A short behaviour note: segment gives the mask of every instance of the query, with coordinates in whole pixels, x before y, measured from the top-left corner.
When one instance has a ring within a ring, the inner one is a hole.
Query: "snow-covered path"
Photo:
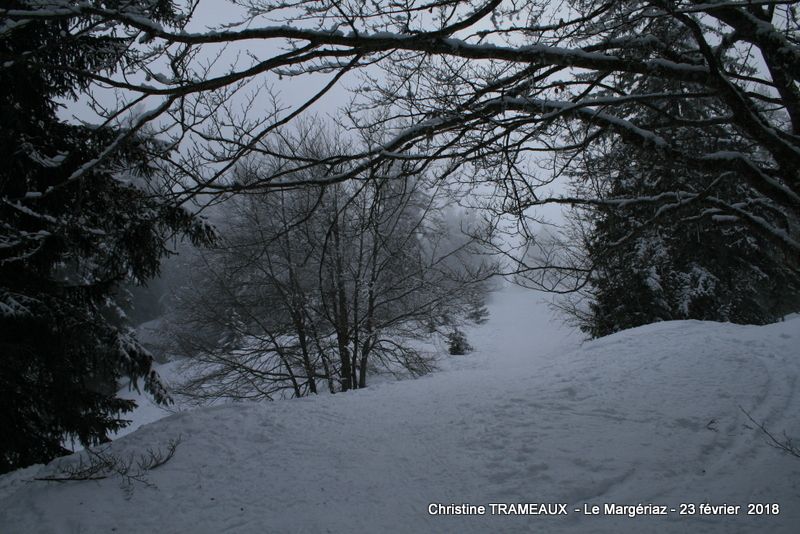
[[[549,315],[530,292],[506,289],[496,297],[490,322],[469,333],[477,352],[447,361],[443,371],[416,380],[387,383],[350,394],[259,404],[241,404],[180,413],[145,427],[114,443],[113,450],[122,455],[157,447],[180,435],[182,440],[173,460],[148,475],[154,487],[138,485],[126,493],[115,480],[53,484],[26,481],[49,468],[34,467],[0,478],[0,532],[256,532],[661,532],[800,532],[800,460],[769,447],[738,406],[776,433],[800,434],[798,377],[800,366],[800,318],[760,328],[688,321],[650,325],[579,346],[577,335],[547,321]],[[663,505],[680,510],[681,503],[694,504],[697,516],[587,516],[573,510],[606,503]],[[490,516],[488,503],[567,503],[567,516]],[[429,515],[429,503],[484,505],[487,515],[459,516]],[[699,503],[743,505],[738,516],[699,516]],[[746,503],[779,504],[778,516],[747,516]]]

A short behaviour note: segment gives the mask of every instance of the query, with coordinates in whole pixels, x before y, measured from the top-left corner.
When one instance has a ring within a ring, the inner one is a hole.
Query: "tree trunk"
[[[344,270],[342,256],[340,235],[337,214],[332,223],[332,232],[334,240],[335,254],[335,267],[334,276],[336,289],[334,299],[335,318],[337,342],[341,364],[341,381],[342,391],[347,391],[351,389],[353,384],[352,377],[352,372],[349,347],[348,316],[346,293],[344,281]]]

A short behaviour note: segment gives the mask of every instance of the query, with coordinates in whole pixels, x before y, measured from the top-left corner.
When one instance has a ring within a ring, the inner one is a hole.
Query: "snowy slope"
[[[60,484],[27,481],[52,471],[52,467],[35,467],[0,477],[0,532],[196,532],[553,532],[800,532],[800,460],[770,447],[739,406],[776,433],[800,434],[800,398],[797,381],[800,370],[800,317],[762,328],[690,321],[653,324],[579,346],[575,335],[550,323],[534,293],[505,289],[496,299],[491,320],[470,335],[477,352],[445,362],[442,371],[419,379],[385,384],[349,394],[261,404],[240,404],[180,413],[146,426],[114,443],[111,450],[122,456],[166,444],[170,438],[183,437],[174,459],[148,475],[153,487],[138,485],[126,492],[117,479]],[[779,503],[780,516],[714,516],[586,516],[573,510],[589,505],[649,503],[679,508],[681,503],[703,504]],[[431,516],[427,512],[430,502],[484,505],[491,503],[567,503],[568,516]]]

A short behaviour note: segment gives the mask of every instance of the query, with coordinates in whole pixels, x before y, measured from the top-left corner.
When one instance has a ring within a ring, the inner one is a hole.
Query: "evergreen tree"
[[[687,203],[684,209],[663,210],[655,199],[677,191],[714,197],[730,202],[738,198],[759,198],[742,176],[732,172],[704,172],[686,168],[662,156],[657,150],[632,147],[618,139],[609,138],[583,154],[575,176],[585,191],[591,189],[609,202],[583,211],[578,216],[584,228],[586,258],[592,269],[589,279],[589,308],[577,317],[580,327],[594,337],[657,321],[677,319],[711,320],[761,324],[777,320],[800,302],[800,276],[796,266],[769,242],[730,218],[698,214],[694,205]],[[648,109],[632,111],[629,120],[644,128],[651,129],[687,153],[753,152],[729,126],[715,126],[708,118],[724,114],[711,99],[682,100],[673,97],[682,93],[702,93],[702,88],[655,78],[619,77],[613,91],[633,95],[670,95],[654,101]],[[674,53],[684,61],[692,61],[688,30],[667,19],[648,21],[641,31],[658,41],[671,43]],[[779,228],[786,224],[766,204],[748,207]],[[626,203],[624,199],[651,198],[654,203]]]
[[[0,37],[0,160],[0,362],[0,473],[36,462],[45,462],[66,452],[62,444],[73,438],[86,446],[107,440],[107,434],[126,425],[119,415],[131,410],[136,403],[115,397],[119,378],[144,379],[144,387],[161,403],[169,399],[151,365],[152,358],[115,316],[115,290],[123,281],[143,282],[157,273],[161,259],[167,252],[167,235],[186,234],[197,243],[210,240],[210,230],[183,208],[172,206],[159,198],[153,180],[155,173],[149,155],[162,149],[157,142],[138,133],[111,126],[94,127],[66,123],[57,117],[58,100],[76,98],[89,84],[91,74],[116,69],[133,55],[132,35],[117,36],[113,29],[87,17],[52,20],[44,18],[15,25],[13,19],[5,20]],[[180,20],[170,1],[139,1],[142,12],[168,25]],[[39,3],[25,1],[3,1],[2,8],[30,8]],[[96,4],[114,8],[119,2],[108,1]]]
[[[468,342],[466,336],[460,329],[456,328],[448,335],[448,350],[451,355],[464,355],[474,349],[472,347]]]

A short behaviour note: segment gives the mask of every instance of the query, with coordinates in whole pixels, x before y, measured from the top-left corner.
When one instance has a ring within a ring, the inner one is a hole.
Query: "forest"
[[[769,326],[800,310],[800,27],[797,1],[620,0],[318,0],[3,0],[0,8],[0,311],[0,474],[106,444],[127,425],[137,402],[118,393],[124,384],[166,407],[176,399],[201,406],[352,394],[382,380],[437,374],[444,357],[468,354],[502,280],[547,296],[560,318],[590,340],[661,322],[691,320]],[[161,380],[156,365],[178,358],[187,366],[180,384]],[[157,342],[142,336],[144,324],[155,325]],[[773,440],[796,453],[788,438]]]

